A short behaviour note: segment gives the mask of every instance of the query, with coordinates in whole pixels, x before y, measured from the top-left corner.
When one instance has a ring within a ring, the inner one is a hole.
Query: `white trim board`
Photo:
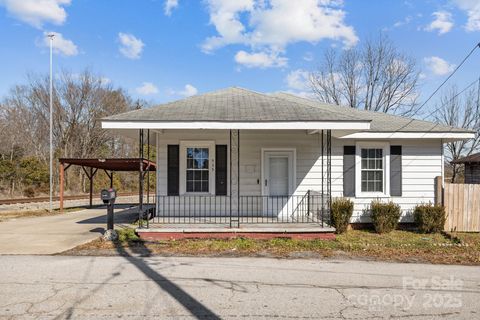
[[[358,132],[339,137],[339,139],[444,139],[444,142],[459,140],[469,139],[474,138],[475,134],[466,132]]]
[[[239,122],[199,121],[184,121],[180,122],[170,121],[166,122],[144,121],[114,121],[102,120],[102,129],[249,129],[272,130],[278,130],[282,129],[289,130],[338,130],[368,130],[370,127],[370,121],[291,121]]]

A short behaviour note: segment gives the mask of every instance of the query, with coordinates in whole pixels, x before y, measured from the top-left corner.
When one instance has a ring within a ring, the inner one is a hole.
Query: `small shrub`
[[[120,242],[133,242],[140,241],[140,239],[136,233],[135,234],[135,229],[131,228],[126,228],[118,230],[117,230]]]
[[[401,210],[399,205],[392,202],[384,203],[377,200],[371,201],[371,216],[374,227],[377,233],[386,233],[390,232],[396,228],[401,215]]]
[[[437,233],[443,231],[446,220],[446,215],[444,206],[438,205],[433,205],[431,203],[427,204],[421,204],[416,206],[414,210],[414,220],[420,232],[427,233]]]
[[[35,191],[32,187],[28,187],[23,190],[23,195],[28,198],[31,198],[35,197]]]
[[[343,233],[347,230],[351,217],[353,213],[353,208],[354,204],[351,200],[344,198],[337,198],[332,201],[331,208],[331,214],[332,226],[334,226],[336,230],[336,233]]]

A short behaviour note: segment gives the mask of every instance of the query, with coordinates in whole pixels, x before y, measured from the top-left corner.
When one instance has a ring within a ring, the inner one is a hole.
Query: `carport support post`
[[[90,167],[90,175],[89,180],[90,184],[89,185],[89,207],[92,208],[93,204],[93,178],[94,174],[93,171],[93,167]]]
[[[63,204],[64,198],[64,163],[62,162],[60,162],[60,183],[59,187],[60,187],[59,193],[60,208],[60,212],[63,212],[64,202]]]

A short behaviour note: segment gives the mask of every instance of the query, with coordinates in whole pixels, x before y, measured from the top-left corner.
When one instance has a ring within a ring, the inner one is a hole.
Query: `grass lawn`
[[[243,238],[236,238],[227,240],[207,239],[191,239],[149,242],[143,241],[136,236],[132,228],[118,230],[120,238],[117,242],[105,242],[99,239],[66,252],[67,255],[106,255],[125,254],[160,255],[217,256],[259,256],[285,258],[333,258],[364,259],[388,261],[480,265],[480,234],[422,234],[414,232],[397,230],[387,234],[377,234],[371,231],[361,230],[352,230],[337,236],[335,240],[299,240],[283,238],[279,238],[268,240],[258,240]]]
[[[45,209],[38,210],[29,210],[21,211],[23,210],[10,211],[0,212],[0,222],[7,221],[13,219],[32,217],[36,217],[47,216],[57,215],[62,213],[59,209],[54,209],[53,212],[49,212],[49,210]],[[64,213],[74,212],[86,209],[83,207],[71,207],[69,208],[64,208],[63,214]]]

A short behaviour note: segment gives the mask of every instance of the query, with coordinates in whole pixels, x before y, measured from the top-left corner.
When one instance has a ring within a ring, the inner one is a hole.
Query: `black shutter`
[[[393,144],[390,148],[390,196],[402,196],[402,146],[393,146]]]
[[[167,166],[167,195],[171,196],[175,196],[179,195],[179,145],[168,145]]]
[[[355,150],[356,150],[355,146],[344,146],[343,165],[343,195],[346,197],[355,197]]]
[[[227,145],[216,145],[215,160],[216,164],[215,179],[215,191],[216,195],[227,196]]]

